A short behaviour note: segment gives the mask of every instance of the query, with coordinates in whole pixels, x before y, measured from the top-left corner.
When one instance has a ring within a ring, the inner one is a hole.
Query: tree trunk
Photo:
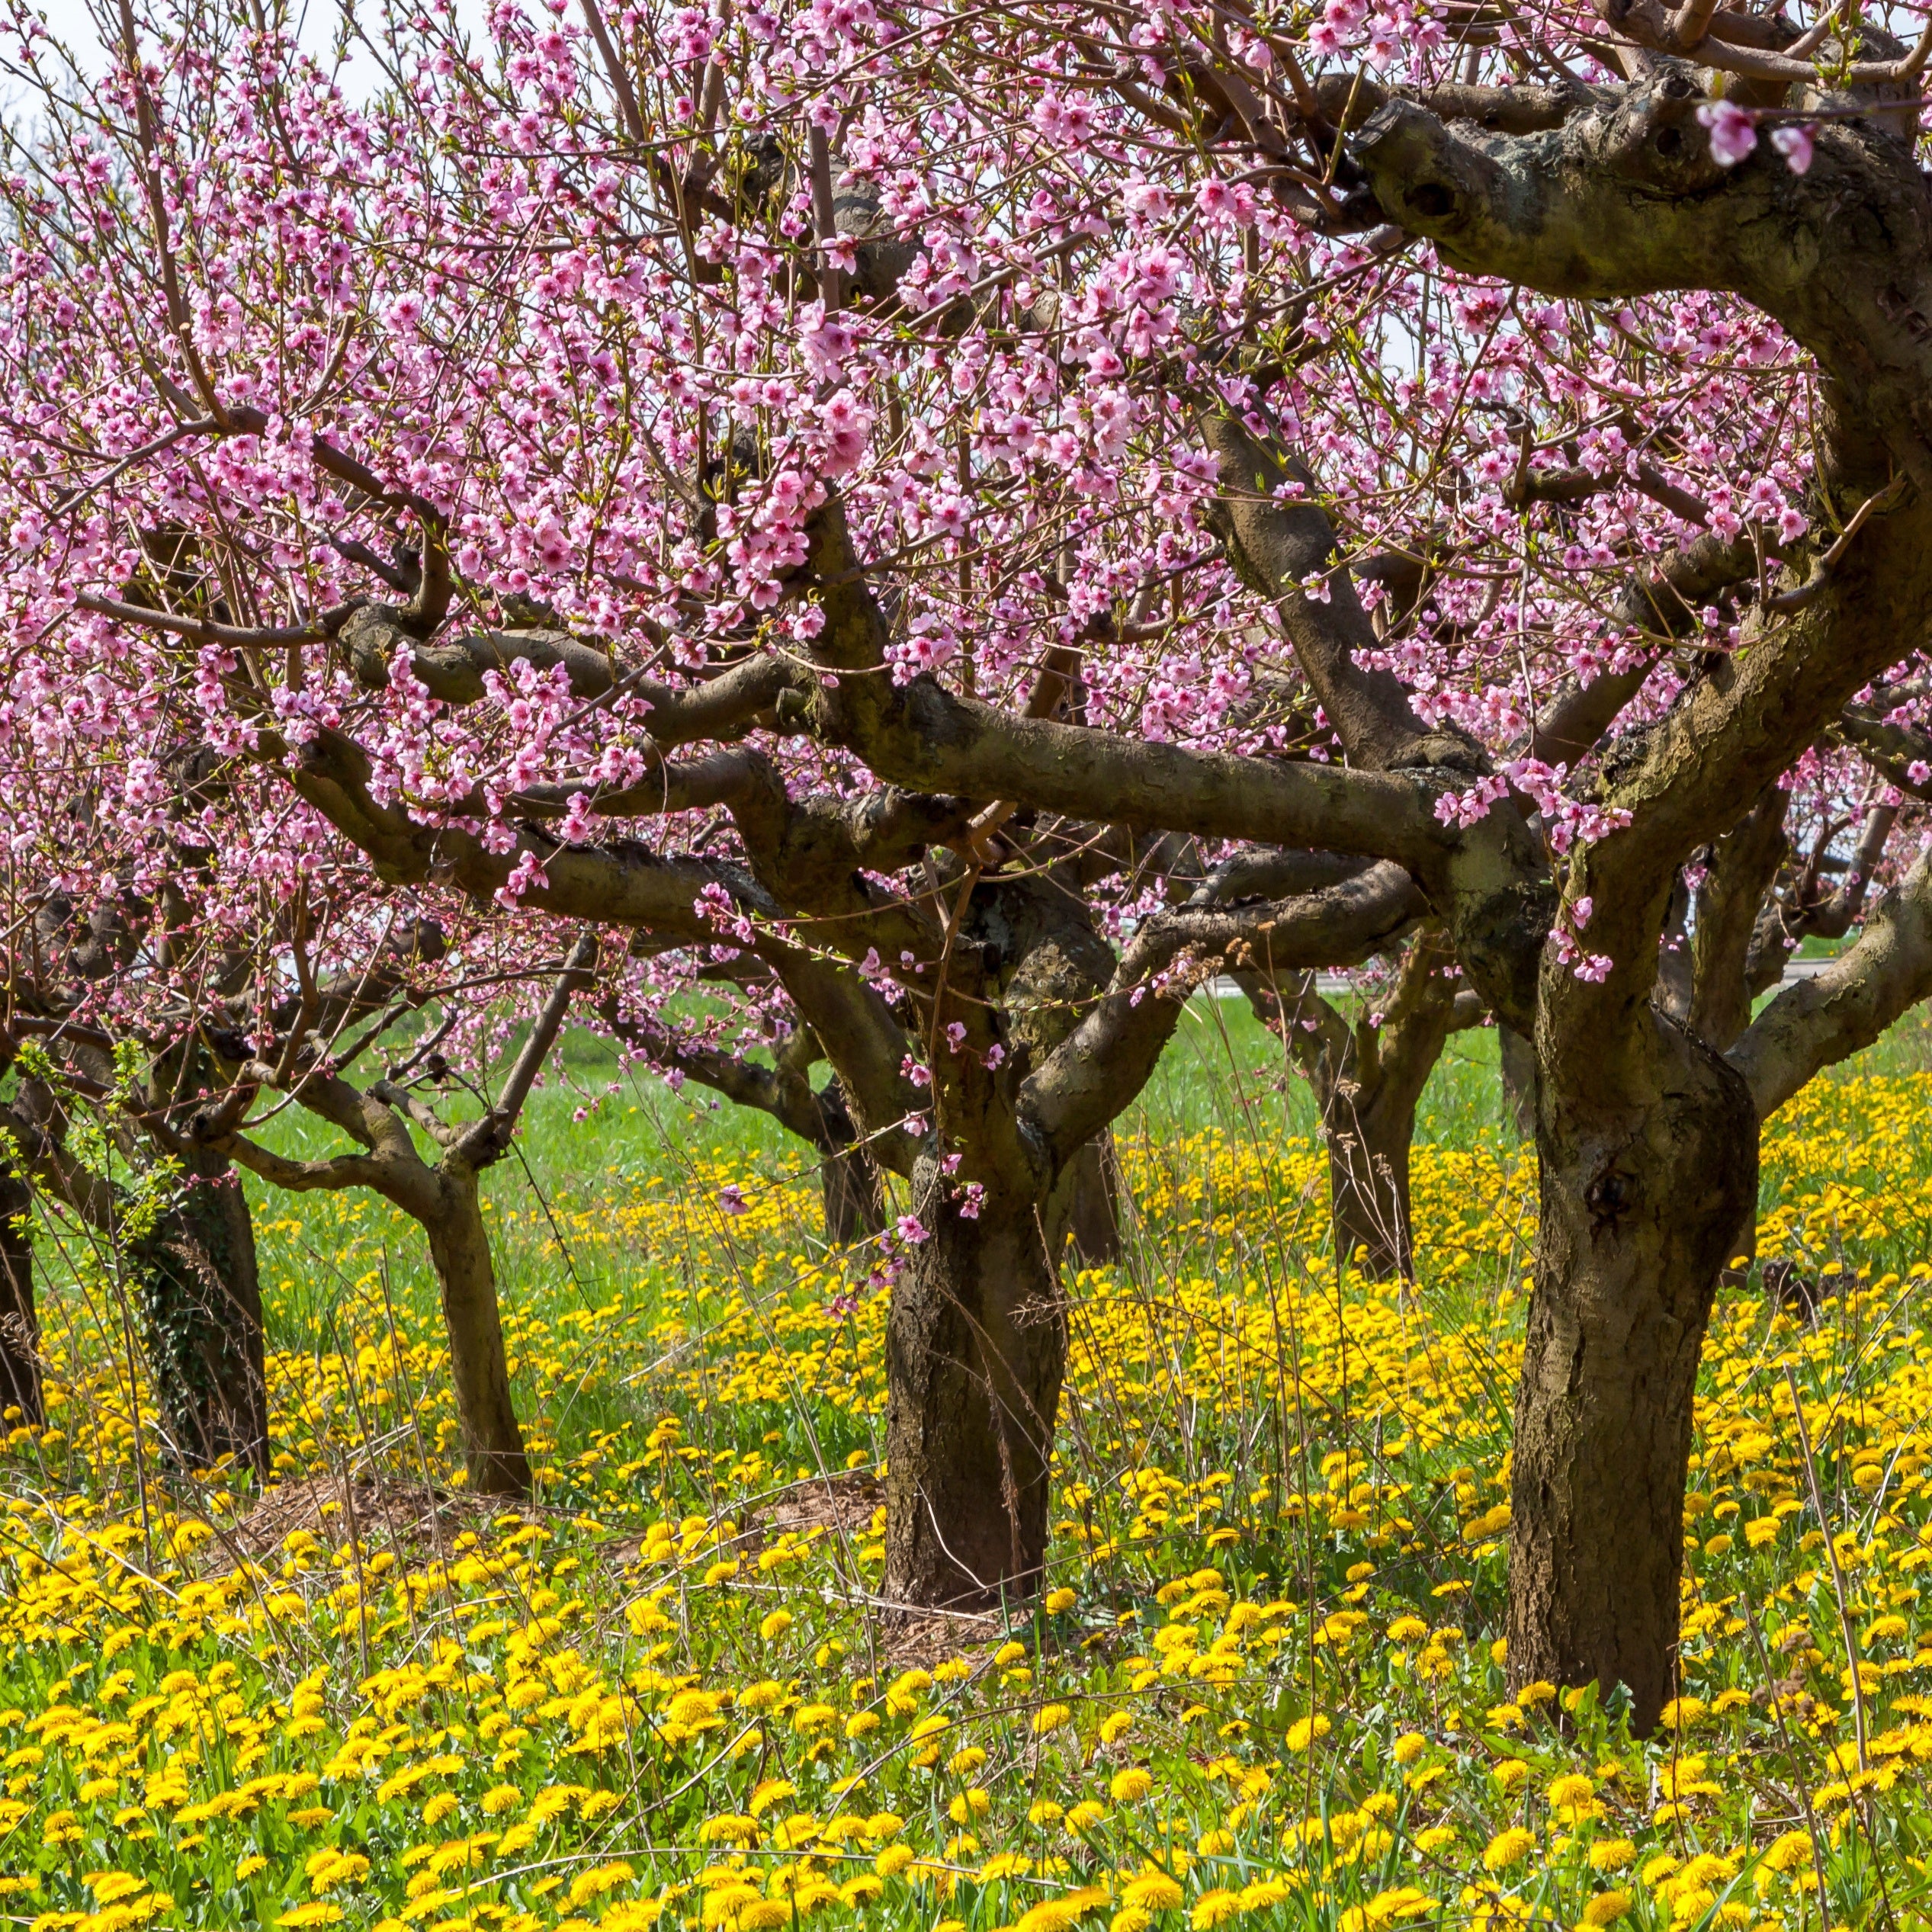
[[[228,1455],[265,1475],[268,1437],[261,1297],[252,1218],[239,1176],[226,1160],[210,1150],[194,1147],[188,1157],[178,1194],[165,1208],[136,1253],[143,1338],[167,1450],[189,1466],[207,1466]]]
[[[878,1234],[884,1225],[883,1186],[878,1168],[862,1151],[849,1147],[825,1156],[820,1167],[826,1241],[833,1247],[847,1247]]]
[[[489,1238],[481,1212],[477,1175],[451,1159],[441,1165],[433,1177],[436,1199],[431,1212],[421,1215],[438,1279],[449,1348],[465,1464],[471,1491],[483,1494],[521,1496],[528,1493],[531,1478],[523,1442],[513,1407]]]
[[[1535,1049],[1529,1039],[1511,1028],[1499,1024],[1497,1029],[1504,1122],[1523,1138],[1532,1138],[1536,1131],[1537,1072]]]
[[[38,1353],[39,1334],[33,1277],[32,1191],[8,1163],[0,1163],[0,1406],[19,1413],[5,1418],[7,1429],[22,1423],[37,1428],[45,1422]]]
[[[1410,1209],[1410,1157],[1416,1109],[1414,1098],[1385,1079],[1367,1088],[1345,1080],[1321,1096],[1326,1131],[1334,1252],[1338,1262],[1353,1254],[1361,1272],[1375,1279],[1414,1273]]]
[[[814,1138],[823,1155],[820,1170],[827,1244],[844,1247],[878,1234],[884,1226],[886,1198],[883,1174],[868,1151],[858,1142],[857,1131],[836,1077],[820,1094],[810,1098],[816,1112],[817,1131]]]
[[[1087,1144],[1074,1162],[1073,1189],[1067,1215],[1067,1234],[1075,1266],[1096,1268],[1118,1263],[1123,1253],[1118,1217],[1122,1179],[1111,1130]]]
[[[1547,1044],[1539,1037],[1541,1219],[1513,1446],[1508,1661],[1511,1681],[1629,1686],[1633,1728],[1647,1734],[1674,1691],[1684,1497],[1699,1353],[1717,1282],[1756,1203],[1758,1119],[1742,1077],[1686,1031],[1651,1017],[1614,1088],[1606,1080],[1590,1100],[1558,1090]]]
[[[984,1608],[1032,1594],[1041,1582],[1047,1542],[1049,1462],[1066,1354],[1066,1321],[1043,1231],[1043,1202],[989,1194],[979,1219],[964,1220],[945,1198],[935,1167],[929,1158],[920,1161],[915,1196],[929,1233],[894,1291],[887,1331],[888,1430],[885,1595],[904,1604]]]

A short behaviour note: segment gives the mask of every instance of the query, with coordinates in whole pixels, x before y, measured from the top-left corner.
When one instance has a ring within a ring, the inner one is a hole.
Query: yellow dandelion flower
[[[1144,1768],[1131,1767],[1116,1773],[1109,1782],[1109,1795],[1117,1803],[1136,1803],[1147,1798],[1154,1789],[1154,1781],[1150,1773]]]
[[[1506,1830],[1493,1838],[1482,1854],[1484,1867],[1492,1873],[1500,1873],[1520,1862],[1536,1845],[1536,1834],[1520,1826]]]
[[[1207,1932],[1243,1914],[1247,1909],[1238,1892],[1218,1889],[1204,1892],[1197,1900],[1190,1914],[1190,1923],[1197,1932]]]
[[[1121,1893],[1125,1904],[1152,1912],[1174,1909],[1182,1905],[1185,1895],[1182,1887],[1173,1878],[1162,1872],[1146,1873],[1128,1881]]]
[[[1594,1896],[1584,1908],[1579,1924],[1587,1928],[1611,1925],[1629,1914],[1632,1903],[1631,1894],[1622,1890],[1610,1890]]]
[[[1759,1863],[1767,1870],[1782,1874],[1789,1873],[1811,1860],[1813,1844],[1808,1833],[1801,1830],[1786,1832],[1772,1842],[1761,1854]]]
[[[598,1866],[581,1873],[571,1883],[567,1895],[570,1905],[573,1908],[603,1895],[634,1879],[634,1869],[627,1862],[618,1860]]]

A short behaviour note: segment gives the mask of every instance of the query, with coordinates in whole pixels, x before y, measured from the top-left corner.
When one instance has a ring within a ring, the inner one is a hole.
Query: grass
[[[1422,1279],[1412,1292],[1339,1276],[1325,1250],[1321,1160],[1305,1096],[1243,1007],[1201,1001],[1119,1137],[1139,1218],[1126,1263],[1070,1282],[1073,1355],[1061,1420],[1050,1593],[1001,1619],[904,1626],[878,1613],[884,1302],[819,1241],[817,1197],[803,1152],[766,1122],[624,1077],[579,1042],[489,1189],[516,1383],[541,1481],[525,1510],[469,1506],[451,1481],[454,1420],[419,1233],[373,1199],[345,1194],[258,1201],[282,1488],[261,1501],[238,1479],[156,1470],[117,1329],[111,1269],[47,1243],[56,1426],[11,1443],[0,1524],[0,1895],[17,1922],[108,1932],[143,1924],[744,1932],[790,1925],[1356,1931],[1401,1924],[1908,1925],[1930,1915],[1932,1622],[1920,1601],[1932,1548],[1927,1279],[1932,1276],[1931,1035],[1915,1025],[1801,1098],[1767,1136],[1759,1244],[1835,1295],[1816,1328],[1746,1292],[1721,1301],[1706,1356],[1690,1500],[1681,1694],[1656,1738],[1630,1737],[1620,1697],[1507,1688],[1503,1663],[1509,1420],[1535,1212],[1534,1157],[1503,1130],[1492,1034],[1457,1035],[1424,1097],[1414,1184]],[[718,1212],[724,1183],[743,1187],[750,1213]]]

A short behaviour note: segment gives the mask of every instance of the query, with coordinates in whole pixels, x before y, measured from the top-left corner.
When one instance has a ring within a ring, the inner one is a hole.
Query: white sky
[[[105,62],[104,50],[87,0],[34,0],[52,30],[92,73],[100,72]],[[291,0],[299,13],[301,44],[326,66],[330,63],[341,15],[341,0]],[[457,0],[457,13],[462,24],[476,40],[483,38],[486,13],[486,0]],[[345,91],[353,98],[359,90],[357,62],[352,55],[339,75]],[[111,18],[117,0],[95,0],[95,8],[104,7]],[[364,77],[373,77],[373,70],[365,56],[361,63]],[[367,16],[374,20],[374,5],[367,8]]]

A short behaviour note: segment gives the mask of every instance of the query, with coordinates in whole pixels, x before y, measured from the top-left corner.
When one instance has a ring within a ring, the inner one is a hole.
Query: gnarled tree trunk
[[[39,1333],[33,1276],[32,1189],[8,1163],[0,1163],[0,1406],[19,1412],[6,1418],[8,1428],[21,1423],[37,1428],[45,1423],[38,1350]]]
[[[1533,1045],[1522,1033],[1498,1022],[1500,1074],[1503,1095],[1504,1124],[1524,1138],[1535,1135],[1536,1117],[1536,1063]]]
[[[268,1438],[264,1343],[258,1272],[252,1218],[239,1176],[225,1157],[206,1147],[190,1147],[178,1189],[133,1254],[143,1339],[168,1453],[191,1466],[207,1466],[226,1456],[266,1472]]]
[[[1112,1130],[1090,1142],[1073,1163],[1071,1192],[1066,1216],[1067,1252],[1077,1267],[1100,1267],[1118,1263],[1123,1254],[1119,1209],[1125,1188]]]
[[[434,1193],[417,1215],[425,1231],[435,1272],[450,1350],[464,1460],[471,1490],[486,1495],[521,1495],[528,1493],[531,1474],[512,1399],[492,1255],[481,1209],[477,1173],[465,1162],[451,1157],[429,1175]]]
[[[884,1225],[886,1200],[883,1173],[861,1144],[836,1077],[821,1093],[810,1096],[810,1106],[817,1128],[815,1140],[823,1157],[820,1167],[826,1241],[833,1247],[846,1247],[878,1234]]]
[[[887,1330],[888,1450],[885,1595],[902,1603],[934,1606],[985,1607],[1030,1594],[1039,1587],[1048,1539],[1048,1466],[1066,1357],[1067,1327],[1055,1269],[1048,1256],[1040,1201],[989,1196],[977,1219],[965,1219],[944,1196],[935,1163],[925,1157],[916,1170],[915,1196],[929,1233],[894,1291]]]
[[[1674,1693],[1684,1494],[1699,1355],[1717,1281],[1756,1202],[1758,1117],[1744,1079],[1709,1048],[1665,1019],[1651,1017],[1631,1049],[1620,1094],[1565,1093],[1545,1051],[1538,1111],[1541,1216],[1523,1369],[1516,1407],[1508,1643],[1511,1681],[1629,1686],[1634,1728],[1646,1732]]]
[[[1377,1279],[1414,1274],[1410,1202],[1410,1159],[1417,1106],[1449,1033],[1476,1023],[1483,1010],[1474,994],[1455,990],[1453,957],[1439,934],[1425,933],[1408,949],[1383,1014],[1352,1023],[1320,996],[1311,974],[1283,983],[1256,969],[1236,974],[1259,1019],[1283,1041],[1315,1093],[1327,1152],[1333,1247],[1338,1260],[1353,1256],[1363,1272]]]
[[[1385,1072],[1366,1085],[1343,1077],[1324,1093],[1317,1088],[1325,1134],[1334,1252],[1338,1258],[1353,1255],[1362,1271],[1375,1278],[1414,1274],[1410,1198],[1410,1157],[1417,1096]]]

